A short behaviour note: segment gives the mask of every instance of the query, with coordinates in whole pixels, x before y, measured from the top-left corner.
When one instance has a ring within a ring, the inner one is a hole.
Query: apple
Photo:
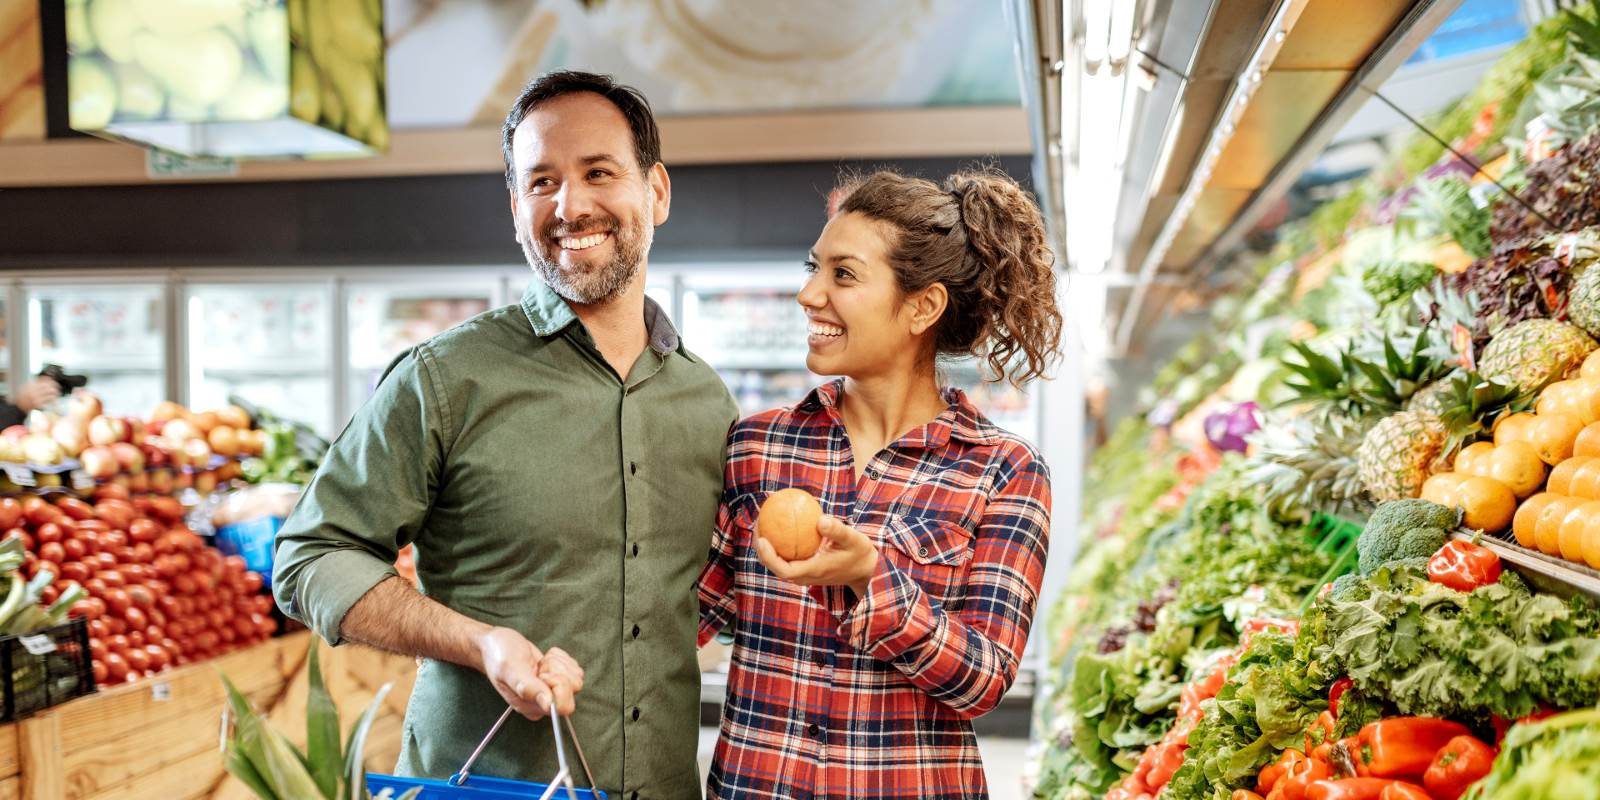
[[[173,492],[174,478],[172,471],[166,469],[149,473],[149,491],[156,494],[169,495]]]
[[[154,468],[168,465],[171,461],[167,451],[158,445],[163,441],[158,438],[153,438],[146,441],[140,448],[144,455],[147,467]]]
[[[0,436],[0,462],[22,463],[27,460],[23,447],[23,439]]]
[[[207,435],[221,422],[216,412],[208,411],[199,413],[192,415],[189,419],[190,423],[194,425],[202,436]]]
[[[147,431],[146,424],[141,420],[135,417],[128,417],[123,419],[129,428],[129,435],[125,440],[136,445],[142,444],[147,435]]]
[[[61,445],[54,439],[48,436],[39,434],[30,434],[23,442],[24,453],[27,461],[34,464],[45,465],[52,465],[59,464],[63,459],[63,451]]]
[[[120,442],[127,442],[131,437],[130,427],[125,419],[113,417],[96,416],[89,422],[88,431],[88,437],[91,444],[101,446],[106,446]]]
[[[199,469],[204,469],[209,467],[213,452],[209,444],[203,439],[196,439],[186,440],[181,447],[184,459],[189,465]]]
[[[228,425],[220,424],[210,430],[207,439],[214,453],[227,457],[238,455],[240,445],[239,437],[235,429]]]
[[[120,467],[116,456],[108,446],[95,445],[84,449],[79,457],[85,471],[93,478],[98,480],[109,478],[117,473]]]
[[[68,400],[68,408],[67,415],[78,419],[86,423],[103,414],[103,405],[99,397],[87,390],[80,388],[74,390]]]
[[[77,457],[89,444],[87,432],[84,421],[75,417],[63,417],[57,421],[51,431],[51,435],[60,446],[64,454],[69,457]]]
[[[202,432],[192,423],[185,419],[171,419],[164,424],[161,431],[163,437],[177,444],[188,440],[204,438]]]
[[[242,408],[236,405],[230,405],[216,412],[220,424],[224,424],[241,431],[250,428],[251,421],[247,412]]]
[[[169,400],[158,403],[151,416],[151,421],[155,423],[162,423],[187,416],[187,409],[175,402]]]
[[[145,453],[136,445],[126,442],[116,442],[109,446],[110,452],[114,455],[121,470],[130,473],[138,473],[143,472],[145,465]]]
[[[206,471],[195,474],[194,478],[194,487],[196,491],[203,495],[212,493],[216,489],[218,481],[218,474],[212,471]]]
[[[0,438],[3,438],[19,442],[31,432],[23,425],[11,425],[0,431]]]
[[[150,475],[147,473],[140,473],[128,477],[127,487],[130,492],[135,493],[144,493],[150,491]]]

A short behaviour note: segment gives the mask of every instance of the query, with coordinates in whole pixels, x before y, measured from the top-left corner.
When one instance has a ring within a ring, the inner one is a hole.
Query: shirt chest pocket
[[[886,551],[897,567],[905,571],[927,591],[942,600],[959,596],[967,566],[972,556],[972,533],[958,524],[934,518],[910,516],[893,517],[885,529]]]

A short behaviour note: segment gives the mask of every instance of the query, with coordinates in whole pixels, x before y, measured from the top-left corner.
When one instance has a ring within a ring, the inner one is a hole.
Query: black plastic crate
[[[82,618],[74,618],[61,625],[30,635],[0,637],[0,675],[3,679],[3,705],[0,709],[0,722],[10,722],[95,691],[87,626]]]

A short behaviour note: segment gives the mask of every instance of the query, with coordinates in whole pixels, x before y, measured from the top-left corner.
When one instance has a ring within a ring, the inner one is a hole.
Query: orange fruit
[[[1467,476],[1456,485],[1456,504],[1464,510],[1463,523],[1465,527],[1492,533],[1502,531],[1512,523],[1516,509],[1516,498],[1510,489],[1499,481],[1479,476]]]
[[[1580,499],[1558,494],[1544,506],[1535,525],[1534,534],[1536,549],[1550,555],[1559,555],[1559,532],[1565,517],[1572,511],[1587,502]]]
[[[1566,407],[1571,387],[1568,381],[1557,381],[1544,388],[1536,398],[1535,409],[1536,413],[1540,415],[1563,413],[1567,411]]]
[[[1421,499],[1451,508],[1456,507],[1457,487],[1462,480],[1472,476],[1454,472],[1444,472],[1432,475],[1424,482],[1419,495]]]
[[[1569,413],[1579,417],[1586,425],[1600,420],[1600,384],[1593,380],[1580,378],[1555,382],[1542,391],[1535,407],[1539,415]]]
[[[778,556],[789,561],[802,560],[811,557],[819,547],[821,538],[816,526],[823,512],[819,502],[803,489],[787,488],[774,493],[761,504],[757,520],[757,533],[771,543]]]
[[[1570,473],[1570,478],[1566,494],[1588,500],[1600,500],[1600,458],[1590,458]],[[1577,461],[1580,457],[1575,456],[1568,461]]]
[[[1575,439],[1573,456],[1600,456],[1600,421],[1586,426]]]
[[[1594,459],[1587,457],[1580,457],[1574,456],[1556,465],[1550,472],[1546,490],[1555,494],[1570,495],[1572,478],[1578,469]]]
[[[1529,428],[1536,416],[1526,412],[1521,412],[1503,417],[1494,425],[1493,432],[1494,442],[1497,446],[1507,441],[1526,440]]]
[[[1589,355],[1583,362],[1580,368],[1579,373],[1580,377],[1585,378],[1593,378],[1600,379],[1600,350],[1596,350]]]
[[[1496,445],[1487,441],[1480,441],[1467,445],[1458,452],[1453,464],[1454,471],[1471,475],[1484,475],[1485,473],[1478,470],[1477,465],[1483,463],[1489,455],[1495,451]]]
[[[1570,561],[1583,562],[1583,543],[1586,530],[1590,523],[1600,519],[1600,501],[1588,501],[1569,512],[1563,520],[1558,532],[1558,552],[1561,557]]]
[[[1540,458],[1550,465],[1556,465],[1571,456],[1575,439],[1584,426],[1580,418],[1574,415],[1565,413],[1547,414],[1536,415],[1528,425],[1526,439],[1534,447]]]
[[[1475,464],[1480,468],[1476,474],[1499,481],[1511,489],[1518,498],[1525,498],[1537,492],[1544,484],[1546,476],[1546,465],[1538,456],[1533,447],[1525,442],[1511,441],[1495,448]]]
[[[1523,502],[1514,514],[1513,530],[1517,543],[1526,548],[1537,549],[1535,531],[1537,522],[1546,506],[1562,495],[1546,492],[1534,495]]]
[[[1600,518],[1591,518],[1584,532],[1581,550],[1583,561],[1593,568],[1600,569]]]

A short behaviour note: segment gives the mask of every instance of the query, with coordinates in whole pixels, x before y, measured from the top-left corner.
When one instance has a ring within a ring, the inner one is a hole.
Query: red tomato
[[[28,570],[28,574],[30,578],[37,577],[41,572],[49,571],[53,577],[61,574],[60,567],[55,563],[44,559],[40,559],[31,563]]]
[[[157,670],[164,670],[170,663],[170,654],[162,645],[156,644],[151,644],[146,646],[144,650],[148,655],[151,668]]]
[[[152,545],[141,542],[133,546],[133,561],[143,564],[152,562],[155,556],[155,551]]]
[[[172,638],[165,638],[160,641],[160,646],[170,655],[169,662],[177,656],[181,654],[181,648],[178,642]]]
[[[127,527],[129,538],[134,542],[154,542],[162,533],[161,526],[151,519],[135,519]]]
[[[132,604],[127,592],[123,589],[114,587],[108,590],[105,597],[106,604],[109,612],[116,617],[123,618]]]
[[[90,578],[83,583],[85,590],[94,597],[102,598],[110,588],[98,575]],[[85,566],[90,568],[93,576],[93,566],[91,562],[83,562]]]
[[[149,625],[149,620],[148,616],[144,610],[136,606],[131,606],[124,611],[123,617],[128,626],[131,631],[141,631]]]
[[[154,595],[147,586],[140,584],[134,584],[129,586],[127,590],[128,595],[134,606],[140,609],[148,610],[154,607],[155,603]]]
[[[22,506],[15,498],[0,498],[0,528],[15,528],[23,518],[24,514]]]
[[[109,670],[106,664],[103,660],[97,659],[92,661],[92,671],[96,685],[101,685],[105,684],[109,676]]]
[[[134,508],[124,501],[108,500],[98,503],[95,507],[96,516],[114,529],[126,529],[134,519]]]
[[[108,648],[112,653],[119,654],[123,654],[129,649],[130,643],[129,638],[125,635],[119,633],[115,633],[106,640]]]
[[[175,619],[181,614],[181,601],[176,597],[170,594],[160,598],[158,602],[161,611],[169,617]]]
[[[102,550],[113,550],[117,548],[124,547],[129,544],[128,535],[123,531],[119,529],[114,529],[100,536],[100,545]]]
[[[147,639],[142,630],[132,629],[126,634],[129,644],[131,650],[136,650],[144,647],[147,643]]]
[[[95,575],[109,587],[114,588],[122,587],[126,585],[126,576],[118,569],[103,569]]]
[[[244,574],[247,570],[247,564],[243,557],[238,555],[229,555],[224,558],[224,566],[226,571],[231,574]]]
[[[87,624],[91,639],[91,644],[101,643],[100,649],[103,651],[105,646],[100,641],[110,635],[105,621],[98,619],[92,619]]]
[[[40,593],[40,600],[43,605],[50,605],[54,603],[59,596],[60,591],[55,584],[53,584],[44,588]]]
[[[105,618],[110,631],[114,635],[126,634],[126,627],[125,623],[122,619],[108,616]]]
[[[77,582],[84,585],[92,574],[86,565],[78,561],[68,561],[62,565],[62,577],[68,580]]]
[[[97,553],[95,557],[99,569],[115,569],[119,563],[117,557],[109,552],[105,552],[102,546],[102,552]]]
[[[88,552],[88,548],[83,539],[79,538],[72,538],[61,543],[63,550],[65,560],[78,561],[85,557]]]
[[[88,520],[94,517],[94,508],[80,499],[69,497],[64,497],[57,502],[56,506],[69,517],[75,520]]]
[[[144,674],[138,671],[130,670],[123,682],[129,684],[135,683],[141,680],[145,677]]]
[[[231,627],[221,627],[218,632],[223,643],[227,644],[231,644],[238,638],[235,629]]]
[[[194,595],[198,587],[193,577],[187,573],[183,573],[176,575],[173,579],[173,585],[176,592],[181,595],[188,596]]]
[[[92,533],[99,534],[108,532],[113,529],[110,524],[102,520],[96,519],[89,519],[76,522],[79,533]]]
[[[39,525],[36,529],[36,538],[41,543],[58,542],[62,541],[64,537],[64,533],[61,527],[54,523],[46,523]]]
[[[126,545],[120,547],[112,548],[111,551],[120,563],[129,564],[135,563],[133,547]]]
[[[38,555],[41,560],[50,561],[58,564],[66,561],[66,552],[63,543],[58,540],[54,541],[48,541],[41,544],[38,551]]]

